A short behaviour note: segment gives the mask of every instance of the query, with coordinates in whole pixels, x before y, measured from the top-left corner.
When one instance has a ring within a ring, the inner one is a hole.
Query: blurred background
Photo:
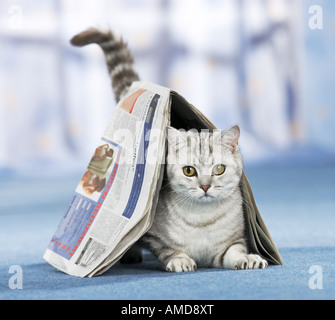
[[[335,2],[327,0],[97,0],[93,1],[81,0],[2,0],[0,4],[0,173],[4,175],[13,173],[52,174],[76,170],[83,172],[115,106],[103,54],[98,46],[79,48],[71,47],[68,40],[75,34],[91,26],[109,26],[122,35],[132,50],[141,79],[167,86],[175,90],[200,109],[220,130],[238,122],[242,129],[241,146],[246,164],[317,162],[332,162],[335,157],[335,116],[334,112],[335,90]]]
[[[335,0],[65,0],[0,0],[0,212],[2,228],[0,234],[0,293],[12,298],[92,298],[170,299],[190,297],[204,299],[237,298],[335,298],[335,218]],[[172,88],[197,107],[221,130],[237,122],[241,128],[241,145],[246,172],[263,218],[286,265],[261,276],[256,273],[232,277],[230,272],[208,279],[217,273],[198,271],[192,287],[185,281],[169,279],[166,285],[160,271],[147,270],[138,278],[137,269],[114,269],[110,275],[130,275],[130,281],[110,281],[109,277],[96,278],[88,283],[71,279],[57,272],[50,272],[51,267],[42,262],[42,256],[61,217],[70,203],[75,189],[116,106],[103,54],[98,46],[72,47],[69,42],[73,35],[91,26],[109,26],[122,35],[132,50],[141,79]],[[9,265],[24,265],[24,290],[8,290]],[[323,267],[324,290],[311,290],[308,286],[312,264]],[[211,283],[210,287],[193,287],[195,283]]]

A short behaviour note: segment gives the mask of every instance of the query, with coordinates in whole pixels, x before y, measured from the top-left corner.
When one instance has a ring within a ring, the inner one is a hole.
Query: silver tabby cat
[[[247,247],[244,217],[242,205],[243,201],[239,185],[243,169],[242,157],[238,145],[240,134],[239,126],[233,126],[222,132],[218,130],[199,132],[195,130],[185,131],[175,129],[171,127],[167,128],[168,151],[166,161],[166,180],[161,190],[153,224],[150,230],[140,239],[162,263],[167,271],[176,272],[194,271],[198,267],[210,267],[232,269],[251,269],[266,268],[269,263],[258,255],[249,253]],[[133,81],[139,80],[138,75],[134,68],[133,59],[125,43],[110,31],[105,32],[92,28],[79,34],[72,39],[71,43],[78,46],[94,43],[99,44],[104,51],[116,100],[119,101],[126,92]],[[136,244],[123,257],[122,262],[137,262],[141,260],[141,252]]]

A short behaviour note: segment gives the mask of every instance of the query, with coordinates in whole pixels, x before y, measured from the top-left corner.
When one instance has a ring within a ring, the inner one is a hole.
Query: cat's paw
[[[174,257],[167,263],[166,270],[170,272],[186,272],[195,271],[197,268],[195,261],[189,257],[185,254],[181,254]]]
[[[236,261],[234,265],[234,269],[237,270],[256,269],[263,269],[268,267],[268,262],[262,258],[258,255],[254,254],[247,254],[249,255],[245,255]]]

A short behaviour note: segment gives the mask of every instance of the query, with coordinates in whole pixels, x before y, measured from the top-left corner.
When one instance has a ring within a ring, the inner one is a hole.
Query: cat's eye
[[[214,175],[222,175],[225,171],[225,166],[221,164],[217,165],[214,166],[212,171]]]
[[[190,166],[187,166],[183,168],[183,173],[188,177],[192,177],[196,175],[197,173],[196,169],[195,168]]]

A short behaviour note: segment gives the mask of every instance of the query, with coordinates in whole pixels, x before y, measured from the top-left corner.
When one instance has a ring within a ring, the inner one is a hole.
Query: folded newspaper
[[[216,128],[202,113],[178,94],[170,89],[146,82],[139,81],[133,83],[128,93],[118,104],[97,146],[89,164],[75,191],[73,198],[65,214],[62,218],[52,238],[44,255],[45,260],[58,269],[73,276],[88,277],[102,274],[117,262],[123,255],[151,226],[153,221],[160,188],[162,184],[165,159],[166,126],[170,125],[178,129],[211,129]],[[240,185],[245,202],[244,213],[246,218],[251,249],[273,264],[283,264],[280,255],[274,244],[257,208],[248,180],[244,173]]]

